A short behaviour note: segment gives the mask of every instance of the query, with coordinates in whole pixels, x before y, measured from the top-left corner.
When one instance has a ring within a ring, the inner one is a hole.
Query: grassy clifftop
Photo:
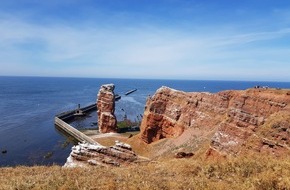
[[[21,166],[13,168],[0,168],[0,189],[96,189],[290,189],[290,162],[289,158],[280,159],[270,158],[263,156],[252,156],[250,157],[235,158],[224,160],[203,160],[200,158],[180,159],[158,160],[153,162],[133,165],[125,168],[106,168],[98,167],[69,169],[58,166],[45,166],[25,167]]]

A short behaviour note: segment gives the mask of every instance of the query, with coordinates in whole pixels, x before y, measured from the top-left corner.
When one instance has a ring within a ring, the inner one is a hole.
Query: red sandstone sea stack
[[[102,85],[98,93],[97,98],[97,106],[98,122],[99,132],[102,133],[117,132],[117,122],[115,114],[114,116],[115,106],[115,99],[114,88],[115,88],[114,84],[105,84],[107,85]]]

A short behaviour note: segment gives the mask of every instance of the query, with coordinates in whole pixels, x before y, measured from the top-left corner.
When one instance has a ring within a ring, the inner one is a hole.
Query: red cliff
[[[238,154],[249,149],[261,152],[271,153],[277,155],[290,149],[290,90],[266,89],[251,89],[240,91],[223,91],[218,93],[194,92],[185,92],[179,91],[165,87],[158,89],[154,96],[148,98],[146,105],[143,119],[141,125],[141,138],[144,142],[149,143],[165,138],[169,138],[178,139],[178,137],[183,137],[186,133],[193,132],[192,138],[196,138],[192,142],[200,140],[198,133],[209,141],[210,146],[208,153],[216,152],[234,155]]]

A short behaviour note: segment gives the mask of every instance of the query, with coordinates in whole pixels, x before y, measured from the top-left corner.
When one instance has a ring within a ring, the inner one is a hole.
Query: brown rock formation
[[[191,153],[182,152],[178,152],[175,154],[175,158],[188,158],[193,156],[195,154]]]
[[[115,145],[110,147],[106,147],[98,144],[94,144],[80,143],[72,148],[72,151],[65,164],[64,167],[73,167],[93,165],[108,166],[118,166],[125,165],[129,164],[138,160],[138,157],[132,149],[130,145],[116,141]]]
[[[98,93],[97,102],[97,106],[98,112],[97,110],[98,118],[98,125],[100,133],[118,132],[117,131],[117,122],[116,118],[114,114],[115,108],[115,99],[114,88],[115,88],[114,84],[105,84],[107,85],[102,85]]]
[[[215,94],[203,92],[192,92],[188,93],[171,89],[167,87],[163,87],[158,89],[155,95],[148,98],[141,126],[141,139],[148,144],[163,138],[177,137],[188,131],[193,129],[201,133],[211,131],[210,142],[210,148],[216,152],[235,155],[242,151],[249,149],[255,150],[261,152],[270,152],[277,155],[284,150],[289,151],[290,139],[290,90],[264,89],[250,89],[242,91],[223,91]],[[271,118],[275,120],[271,123]]]

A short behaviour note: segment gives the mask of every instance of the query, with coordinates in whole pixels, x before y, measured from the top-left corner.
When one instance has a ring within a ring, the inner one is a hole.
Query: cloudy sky
[[[146,78],[169,79],[228,80],[290,81],[290,1],[284,0],[49,0],[45,1],[33,0],[0,0],[0,76],[49,76],[72,77],[121,78]]]

